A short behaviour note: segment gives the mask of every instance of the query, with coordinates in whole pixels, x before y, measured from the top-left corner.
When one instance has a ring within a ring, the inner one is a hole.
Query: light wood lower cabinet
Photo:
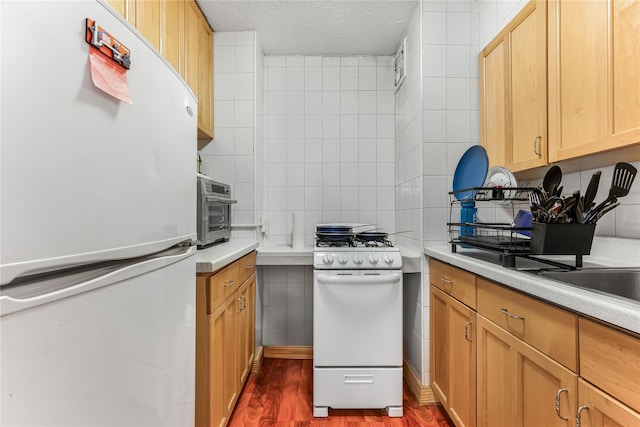
[[[433,392],[457,426],[501,427],[608,426],[640,427],[640,335],[582,317],[568,311],[444,263],[430,260],[430,368]],[[454,298],[454,294],[474,303],[471,307]]]
[[[577,416],[578,420],[576,427],[636,427],[640,426],[640,413],[636,412],[580,378],[578,384],[578,400],[580,405]]]
[[[495,426],[543,426],[547,427],[572,425],[575,421],[577,394],[577,375],[480,315],[477,315],[478,337],[478,403],[478,426],[490,427]]]
[[[433,319],[431,323],[431,336],[432,356],[431,361],[432,383],[432,389],[442,404],[446,406],[447,411],[457,426],[474,427],[476,423],[476,403],[475,390],[476,352],[475,331],[476,315],[475,311],[436,288],[432,286],[430,300]]]
[[[251,370],[255,347],[255,251],[241,259],[212,274],[197,274],[196,301],[196,426],[221,427],[226,425],[234,408],[241,390]],[[240,265],[252,265],[252,269],[246,269],[240,274]]]

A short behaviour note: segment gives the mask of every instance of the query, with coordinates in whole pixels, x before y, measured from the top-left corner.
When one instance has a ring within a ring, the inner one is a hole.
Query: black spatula
[[[593,218],[597,217],[598,213],[609,204],[616,202],[617,198],[626,196],[629,191],[637,173],[637,169],[628,163],[620,162],[616,164],[614,169],[611,186],[608,197],[601,203],[593,209],[585,216],[585,220],[582,222],[587,222]]]

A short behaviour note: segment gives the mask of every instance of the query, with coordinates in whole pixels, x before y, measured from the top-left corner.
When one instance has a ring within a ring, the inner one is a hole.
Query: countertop
[[[238,259],[256,249],[259,245],[257,241],[249,240],[233,240],[218,244],[205,249],[199,249],[196,254],[196,273],[213,272]]]
[[[452,253],[450,245],[442,247],[425,247],[424,251],[426,255],[487,278],[491,280],[581,314],[587,315],[640,334],[640,303],[633,300],[575,286],[566,284],[512,268],[501,267],[499,254],[475,249],[466,249],[458,247],[457,253]],[[583,258],[584,268],[600,266],[611,267],[636,267],[640,265],[640,241],[632,239],[596,238],[591,255]],[[520,269],[534,266],[535,262],[525,259],[518,259],[516,265]],[[555,257],[554,260],[569,261],[571,257]]]

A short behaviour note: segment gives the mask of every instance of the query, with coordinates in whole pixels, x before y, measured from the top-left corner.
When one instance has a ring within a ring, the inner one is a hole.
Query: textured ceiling
[[[198,0],[198,3],[215,31],[239,31],[256,30],[261,41],[264,53],[272,55],[298,54],[305,55],[392,55],[398,46],[418,3],[417,0],[302,0],[295,1],[263,0],[242,1],[238,0]]]

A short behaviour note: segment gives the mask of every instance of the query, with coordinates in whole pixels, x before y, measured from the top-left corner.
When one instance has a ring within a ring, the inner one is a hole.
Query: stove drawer
[[[389,406],[402,406],[403,391],[402,390],[403,384],[402,367],[396,368],[378,368],[374,369],[360,368],[314,368],[314,387],[313,400],[314,406],[326,406],[338,409],[374,409],[385,408]]]

